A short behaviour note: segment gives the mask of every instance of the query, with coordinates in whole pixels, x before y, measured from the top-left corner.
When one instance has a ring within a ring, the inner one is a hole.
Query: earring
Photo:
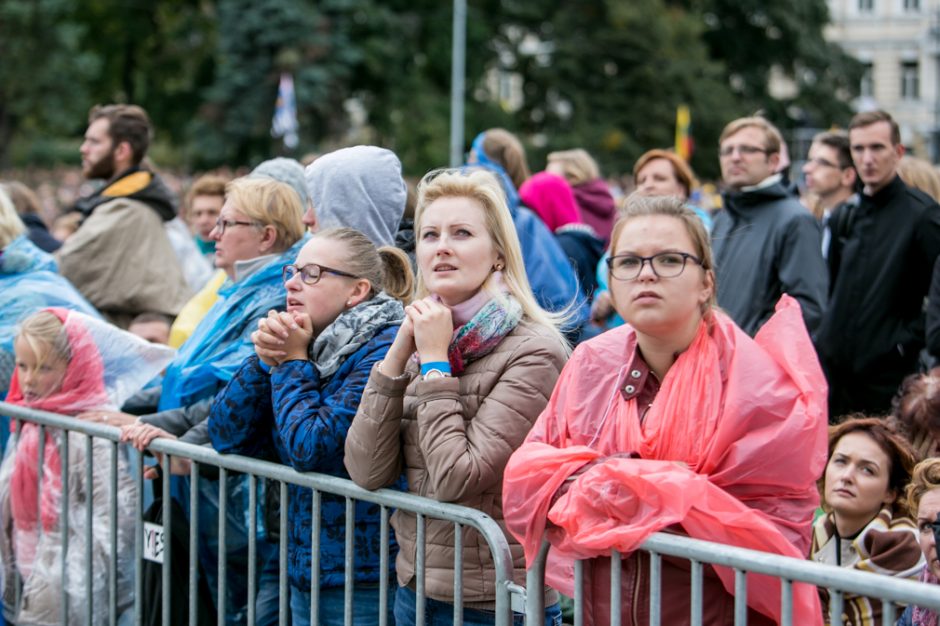
[[[346,305],[348,307],[352,305],[352,301],[351,300],[347,300]]]
[[[503,267],[504,266],[500,263],[497,263],[494,267],[494,271],[502,271]]]

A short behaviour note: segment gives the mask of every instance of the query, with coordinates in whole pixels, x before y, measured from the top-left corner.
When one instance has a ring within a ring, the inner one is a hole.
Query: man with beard
[[[191,295],[164,226],[177,215],[171,192],[157,176],[141,166],[152,136],[152,128],[146,112],[138,106],[116,104],[92,107],[81,151],[83,175],[88,179],[103,179],[107,182],[100,190],[78,201],[74,209],[84,216],[83,224],[58,252],[60,270],[99,311],[115,324],[126,328],[134,317],[144,312],[159,313],[174,317]]]

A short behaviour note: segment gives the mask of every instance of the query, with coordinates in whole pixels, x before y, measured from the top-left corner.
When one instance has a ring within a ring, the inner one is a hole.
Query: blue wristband
[[[438,370],[449,375],[451,371],[450,363],[446,361],[439,361],[435,362],[421,363],[421,375],[423,376],[432,370]]]

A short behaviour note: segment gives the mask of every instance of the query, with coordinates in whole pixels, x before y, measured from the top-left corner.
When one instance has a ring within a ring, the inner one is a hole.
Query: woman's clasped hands
[[[437,301],[432,295],[405,306],[405,317],[393,343],[381,367],[382,372],[389,376],[400,376],[408,359],[413,353],[417,352],[422,363],[448,361],[448,351],[454,332],[454,327],[450,308]]]
[[[306,360],[308,356],[308,347],[313,338],[313,329],[309,315],[303,312],[280,312],[271,310],[266,317],[258,321],[258,329],[251,334],[251,339],[254,345],[256,353],[261,361],[267,365],[273,367],[291,360]]]

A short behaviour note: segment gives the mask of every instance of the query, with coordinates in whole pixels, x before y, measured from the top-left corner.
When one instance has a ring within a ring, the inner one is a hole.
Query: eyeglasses
[[[220,218],[215,221],[215,227],[219,232],[220,235],[224,234],[225,230],[234,226],[253,226],[257,225],[257,222],[230,220]]]
[[[732,155],[736,149],[742,156],[749,156],[760,153],[766,154],[770,151],[760,147],[748,145],[738,145],[734,146],[729,146],[721,147],[719,151],[719,157],[728,157]]]
[[[626,254],[613,256],[607,259],[607,263],[614,278],[626,281],[634,280],[639,277],[645,264],[649,262],[653,273],[660,278],[670,278],[679,276],[684,270],[687,259],[699,265],[703,265],[703,261],[694,255],[681,252],[662,252],[655,255],[644,257]]]
[[[339,276],[357,279],[361,277],[356,275],[317,264],[308,264],[302,267],[294,265],[287,265],[283,266],[282,271],[283,282],[286,283],[299,273],[303,283],[309,285],[313,285],[317,283],[324,272],[331,273]]]
[[[812,165],[817,167],[832,168],[845,169],[839,165],[822,158],[814,158],[807,161],[806,165]]]

